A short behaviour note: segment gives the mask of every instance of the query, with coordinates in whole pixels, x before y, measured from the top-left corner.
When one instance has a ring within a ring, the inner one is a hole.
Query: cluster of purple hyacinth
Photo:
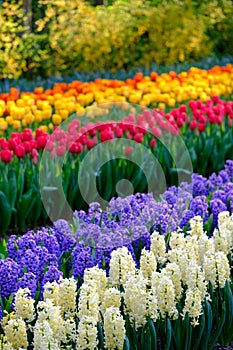
[[[160,201],[156,201],[151,194],[139,194],[131,195],[125,198],[112,198],[106,210],[102,210],[98,203],[91,203],[88,212],[80,211],[74,213],[74,220],[72,224],[60,219],[51,227],[28,232],[21,237],[11,236],[7,243],[8,257],[4,260],[0,260],[0,296],[4,301],[19,289],[28,287],[31,291],[32,296],[40,298],[45,282],[59,280],[60,276],[67,277],[74,276],[81,285],[85,268],[98,265],[108,271],[111,252],[118,247],[126,246],[132,254],[137,265],[139,261],[142,248],[150,249],[150,235],[153,231],[157,231],[164,235],[180,227],[186,229],[191,218],[197,215],[201,215],[206,223],[212,217],[211,233],[217,225],[217,218],[219,213],[226,210],[233,212],[233,160],[227,160],[224,169],[217,174],[212,174],[208,179],[197,174],[193,174],[191,184],[183,183],[178,187],[173,186],[163,194]],[[0,318],[3,311],[0,306]]]

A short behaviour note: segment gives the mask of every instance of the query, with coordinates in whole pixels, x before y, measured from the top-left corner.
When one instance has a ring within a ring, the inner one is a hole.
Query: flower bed
[[[168,239],[154,231],[150,237],[150,247],[142,249],[139,260],[135,262],[135,257],[125,246],[112,251],[109,261],[109,273],[87,261],[85,251],[83,260],[79,258],[76,263],[85,261],[87,267],[83,272],[83,281],[81,285],[72,277],[63,279],[61,274],[50,271],[49,278],[44,278],[40,302],[38,296],[34,300],[33,293],[25,285],[16,292],[12,305],[14,311],[10,312],[11,297],[6,306],[8,313],[2,318],[2,328],[4,336],[2,340],[2,349],[13,349],[33,347],[37,349],[46,348],[61,349],[109,349],[132,349],[136,346],[140,349],[144,349],[146,344],[151,349],[157,349],[157,334],[162,348],[173,349],[212,349],[218,339],[222,344],[229,344],[232,339],[232,305],[233,301],[232,282],[230,276],[232,242],[233,244],[232,227],[233,217],[226,210],[218,215],[218,228],[210,239],[204,231],[201,216],[196,216],[190,220],[190,230],[184,235],[180,232],[172,231]],[[13,250],[17,254],[22,246],[23,240],[19,239]],[[25,240],[26,245],[35,249],[35,240]],[[49,245],[48,239],[44,238],[40,235],[45,247]]]
[[[81,211],[74,213],[74,221],[71,226],[63,220],[57,221],[52,228],[44,228],[36,232],[30,231],[21,237],[11,236],[7,244],[4,260],[0,260],[0,292],[2,308],[10,312],[12,305],[12,296],[21,288],[28,288],[31,296],[38,302],[46,289],[46,283],[58,282],[60,278],[70,278],[74,276],[79,287],[83,288],[83,277],[87,268],[95,269],[96,265],[105,270],[112,280],[112,287],[119,286],[113,280],[124,274],[130,274],[130,269],[122,270],[122,274],[117,277],[115,269],[118,263],[110,261],[116,254],[123,255],[122,259],[130,259],[135,267],[142,269],[145,277],[149,278],[148,269],[155,270],[150,264],[152,260],[156,261],[158,271],[163,275],[164,264],[177,262],[183,274],[187,273],[189,261],[201,265],[197,268],[203,273],[200,267],[205,259],[209,262],[215,263],[213,259],[224,259],[226,265],[225,275],[225,279],[214,282],[208,274],[203,275],[207,281],[211,281],[213,289],[208,289],[212,294],[220,282],[220,288],[224,288],[226,279],[230,281],[228,264],[231,264],[232,234],[232,216],[228,215],[233,211],[233,161],[227,161],[225,168],[218,175],[214,174],[208,179],[195,174],[191,184],[183,184],[178,188],[173,187],[166,191],[161,202],[156,202],[151,194],[139,194],[130,196],[124,199],[119,198],[110,200],[108,211],[102,211],[97,202],[90,206],[88,213]],[[137,273],[132,287],[137,283],[146,283]],[[146,315],[136,328],[146,324]],[[220,289],[217,293],[228,293],[229,284],[224,292]],[[214,256],[208,257],[207,253],[209,249]],[[203,294],[200,303],[204,302],[206,294]],[[171,312],[177,309],[172,308],[166,311]],[[126,248],[131,253],[124,253]],[[122,286],[127,282],[126,276]],[[204,285],[207,289],[207,284],[203,280]],[[122,263],[122,269],[127,262]],[[178,299],[174,299],[174,306]],[[200,318],[196,316],[193,321]],[[119,248],[118,253],[113,253]],[[104,274],[99,270],[98,274]],[[166,312],[161,317],[165,317]]]
[[[135,159],[140,160],[141,165],[150,164],[152,154],[158,160],[166,176],[166,185],[170,186],[176,184],[180,173],[174,168],[184,169],[191,173],[192,169],[200,174],[207,175],[222,168],[226,159],[232,156],[232,149],[233,139],[232,132],[233,102],[222,100],[215,96],[206,102],[190,100],[187,108],[183,104],[167,113],[157,110],[142,110],[140,114],[131,114],[118,121],[107,121],[83,124],[78,120],[67,120],[67,132],[57,126],[52,135],[38,128],[35,132],[27,128],[20,132],[12,132],[9,138],[0,138],[0,151],[1,162],[0,209],[5,214],[0,224],[0,230],[3,234],[9,228],[17,228],[22,231],[26,225],[35,225],[38,221],[44,225],[48,217],[43,208],[40,195],[41,187],[39,183],[39,165],[43,172],[46,187],[58,187],[56,181],[61,177],[66,197],[72,209],[86,209],[85,199],[80,192],[80,184],[77,180],[81,162],[95,146],[108,142],[111,159],[116,159],[105,165],[102,172],[97,173],[98,192],[108,201],[116,194],[116,183],[123,177],[132,182],[135,192],[145,192],[149,183],[156,183],[157,196],[164,190],[164,181],[157,181],[160,176],[160,170],[153,167],[147,177],[143,176],[138,166],[132,163]],[[94,169],[96,156],[95,152],[89,159],[89,168]],[[86,194],[95,202],[97,197],[90,186]],[[48,163],[40,163],[43,150],[49,161]],[[109,178],[113,179],[107,188],[105,184]],[[177,163],[179,151],[182,156]],[[190,158],[190,167],[187,168],[187,162]],[[126,158],[125,161],[114,158]],[[85,174],[86,183],[89,174]],[[114,113],[118,115],[118,107]],[[60,165],[64,158],[64,165]],[[171,155],[171,149],[175,150]],[[97,157],[101,159],[101,153]]]
[[[149,78],[140,73],[125,81],[101,79],[87,83],[56,84],[52,90],[37,89],[32,93],[11,89],[10,93],[0,95],[0,127],[2,135],[0,139],[0,231],[2,235],[10,228],[28,231],[22,235],[11,235],[7,241],[0,240],[0,350],[23,349],[132,349],[211,350],[217,341],[226,346],[232,341],[233,305],[232,255],[233,243],[233,139],[232,64],[225,67],[215,67],[207,71],[193,68],[187,73],[151,74]],[[125,197],[124,188],[116,190],[116,183],[127,178],[133,185],[132,194]],[[62,188],[73,210],[71,220],[67,220],[66,209],[58,191]],[[33,231],[28,229],[48,222],[48,215],[54,224]],[[97,192],[92,189],[95,181]],[[59,220],[54,220],[54,212]]]
[[[35,128],[41,125],[43,129],[50,131],[54,125],[58,125],[72,113],[77,113],[77,117],[81,117],[85,114],[87,118],[100,117],[104,112],[100,105],[116,102],[127,108],[127,102],[134,104],[138,104],[145,107],[158,107],[161,109],[168,107],[173,107],[178,103],[199,98],[204,102],[215,95],[229,97],[231,96],[233,90],[232,81],[233,69],[231,63],[224,67],[216,66],[208,70],[200,69],[193,67],[187,72],[182,72],[177,74],[173,71],[159,75],[154,71],[148,77],[139,72],[134,77],[134,79],[127,79],[124,81],[117,80],[99,79],[89,82],[74,81],[68,84],[64,83],[55,83],[52,89],[44,89],[40,87],[35,88],[34,92],[21,92],[15,88],[11,88],[9,93],[4,93],[0,94],[0,124],[0,130],[3,134],[9,127],[9,132],[30,126]]]

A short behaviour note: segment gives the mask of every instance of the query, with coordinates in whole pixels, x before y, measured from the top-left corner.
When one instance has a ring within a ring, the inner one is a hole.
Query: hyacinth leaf
[[[204,312],[205,317],[205,321],[204,323],[205,325],[202,338],[201,337],[200,345],[198,349],[203,350],[207,350],[208,348],[208,342],[211,334],[212,324],[213,320],[211,307],[209,302],[205,299]]]
[[[9,227],[10,225],[12,213],[12,209],[10,204],[5,194],[1,191],[0,192],[0,211],[1,215],[0,222],[0,233],[5,233]]]
[[[154,324],[154,323],[150,318],[148,321],[149,331],[150,329],[151,341],[151,349],[153,350],[157,350],[157,337],[156,330]]]
[[[12,293],[8,299],[5,299],[5,306],[4,310],[5,309],[7,313],[10,313],[12,310],[11,306],[13,299],[14,295]]]
[[[222,330],[226,317],[226,301],[224,301],[222,305],[222,314],[220,319],[218,320],[217,327],[214,333],[212,333],[212,335],[210,339],[210,344],[209,342],[208,350],[212,350],[217,341],[218,340]]]
[[[213,214],[210,214],[210,215],[207,221],[205,222],[203,227],[204,231],[205,231],[209,234],[210,234],[212,226],[213,220]]]
[[[226,303],[226,317],[225,322],[222,329],[220,336],[220,340],[222,345],[224,345],[228,346],[232,340],[233,336],[233,296],[229,282],[230,281],[227,281],[224,288],[224,299]]]
[[[101,349],[104,349],[104,339],[102,327],[99,321],[98,320],[97,325],[98,334],[99,346],[97,346]]]
[[[201,342],[203,334],[205,327],[205,315],[203,312],[201,316],[200,315],[200,320],[199,327],[196,327],[194,328],[194,332],[197,333],[198,336],[196,337],[192,336],[193,344],[191,345],[191,349],[193,350],[195,350],[199,349],[199,345]],[[196,330],[195,328],[196,328],[198,329]]]
[[[137,344],[139,344],[139,349],[142,349],[143,350],[143,346],[145,345],[145,336],[146,332],[147,328],[146,330],[146,326],[145,324],[139,333],[138,332],[137,339]]]
[[[170,348],[171,341],[172,337],[172,329],[171,322],[169,318],[167,318],[166,321],[165,325],[165,329],[166,341],[164,346],[164,350],[169,350]]]
[[[136,327],[136,321],[134,318],[133,328],[132,326],[133,332],[133,344],[137,349],[138,343],[138,339]]]
[[[127,336],[125,338],[123,350],[130,350],[131,349],[130,342]]]
[[[146,327],[146,331],[144,337],[144,341],[142,343],[142,350],[152,350],[152,349],[154,350],[154,348],[152,348],[151,340],[151,336],[149,327]]]
[[[190,322],[189,317],[187,312],[185,315],[185,317],[182,323],[182,328],[183,334],[184,344],[182,348],[184,350],[188,350],[190,349],[191,331],[192,329],[190,325]]]
[[[187,337],[189,337],[189,318],[187,312],[185,315],[184,321],[180,315],[178,318],[179,319],[174,320],[172,324],[172,334],[174,341],[174,346],[177,350],[181,350],[188,349],[186,344],[188,341]]]
[[[7,248],[6,241],[5,239],[1,240],[0,241],[0,260],[3,259],[7,258],[8,254]]]
[[[60,268],[63,273],[63,278],[69,278],[69,268],[68,264],[69,266],[70,254],[68,252],[64,252],[64,254],[62,254],[61,259],[62,259],[62,263]]]
[[[132,327],[130,322],[129,317],[127,314],[126,317],[125,326],[126,330],[126,336],[130,344],[131,347],[132,345],[133,349],[134,347],[135,349],[134,344],[136,344],[136,336],[135,327]]]
[[[187,350],[191,349],[191,341],[192,337],[193,329],[190,323],[189,324],[189,337],[185,339],[187,339]]]
[[[40,299],[41,291],[40,284],[38,281],[37,291],[34,297],[35,301],[36,304]]]
[[[207,342],[209,338],[211,333],[212,325],[213,321],[212,310],[210,304],[207,300],[205,300],[206,314],[206,320],[205,318],[206,324],[206,334]]]
[[[178,317],[178,319],[172,321],[172,339],[174,344],[174,348],[178,349],[179,350],[181,347],[180,343],[181,341],[180,331],[180,327],[179,325],[181,321],[181,317]],[[178,306],[179,308],[179,305]]]

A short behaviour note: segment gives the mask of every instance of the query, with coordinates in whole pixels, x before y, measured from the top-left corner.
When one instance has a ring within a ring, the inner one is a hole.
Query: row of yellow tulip
[[[70,115],[75,112],[80,118],[84,115],[89,118],[99,117],[107,113],[113,102],[120,104],[118,106],[126,110],[129,106],[129,103],[147,107],[156,107],[163,110],[167,107],[174,107],[176,103],[184,102],[190,99],[200,99],[205,102],[211,97],[215,95],[229,97],[233,92],[233,65],[229,64],[224,67],[216,66],[208,70],[204,70],[193,67],[187,72],[182,72],[178,75],[173,71],[159,75],[153,71],[149,76],[144,76],[140,72],[135,75],[133,79],[128,79],[124,81],[101,79],[97,79],[92,82],[86,82],[74,81],[70,84],[62,83],[56,83],[53,88],[45,90],[41,87],[36,88],[33,92],[20,92],[16,89],[12,88],[9,93],[4,93],[0,94],[0,132],[4,133],[10,125],[14,129],[18,130],[24,127],[31,126],[35,123],[40,125],[46,131],[53,128],[54,125],[58,125]]]

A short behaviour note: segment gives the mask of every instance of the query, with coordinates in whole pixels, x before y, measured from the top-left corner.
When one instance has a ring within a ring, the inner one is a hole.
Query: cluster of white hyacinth
[[[29,345],[28,333],[33,331],[33,345],[35,350],[54,349],[69,349],[69,344],[71,340],[75,340],[76,334],[76,325],[74,317],[76,314],[76,281],[73,278],[69,279],[62,279],[58,282],[47,282],[44,288],[43,301],[39,301],[35,308],[35,303],[34,299],[30,297],[30,292],[28,288],[18,290],[15,297],[14,306],[15,311],[3,317],[2,326],[5,334],[2,340],[1,349],[7,350],[26,349]]]
[[[80,289],[77,302],[77,285],[74,279],[62,279],[58,282],[47,283],[44,288],[43,301],[39,301],[35,308],[34,301],[30,296],[28,289],[21,289],[17,292],[14,300],[15,306],[15,311],[4,316],[2,323],[4,334],[0,346],[0,350],[27,349],[28,345],[28,333],[33,333],[33,345],[35,350],[58,349],[73,349],[72,344],[76,344],[76,349],[89,350],[99,349],[98,325],[102,327],[105,349],[123,349],[126,334],[125,321],[127,315],[132,324],[138,329],[146,324],[148,317],[155,322],[160,318],[167,318],[176,319],[180,316],[184,318],[187,312],[191,319],[193,326],[197,325],[201,314],[204,300],[210,298],[208,291],[208,283],[212,284],[213,289],[218,287],[223,288],[230,277],[230,267],[227,255],[232,253],[233,239],[233,215],[223,211],[219,216],[218,228],[210,239],[204,231],[202,219],[197,216],[190,220],[190,230],[186,236],[180,231],[171,233],[167,251],[164,237],[155,232],[151,235],[151,247],[150,251],[143,249],[140,260],[140,268],[137,268],[132,256],[125,246],[112,252],[111,256],[109,278],[104,270],[95,267],[87,269],[84,274],[84,281]],[[180,314],[176,305],[183,298],[184,306]]]

